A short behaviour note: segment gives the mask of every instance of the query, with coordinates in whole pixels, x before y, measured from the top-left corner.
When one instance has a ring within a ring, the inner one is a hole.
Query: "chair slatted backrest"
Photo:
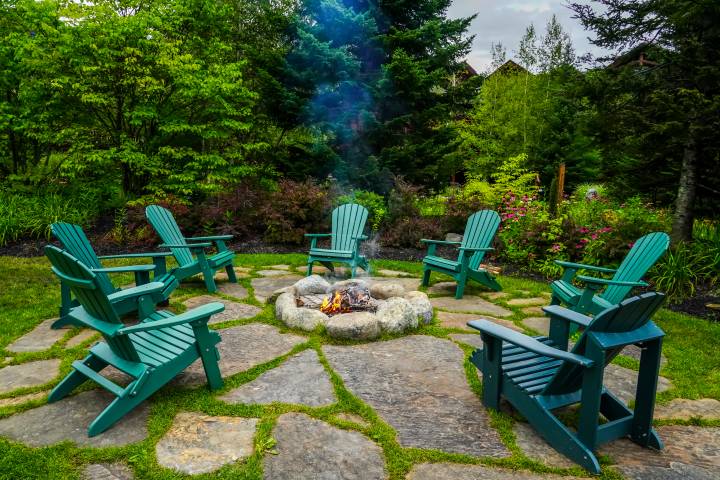
[[[86,235],[81,227],[77,225],[61,222],[51,224],[51,230],[53,234],[62,244],[65,249],[73,256],[90,268],[103,268]],[[108,275],[102,272],[94,272],[102,292],[109,295],[117,290],[113,285]]]
[[[72,292],[78,300],[85,313],[94,318],[110,324],[123,324],[115,311],[106,294],[102,292],[98,278],[85,264],[67,252],[53,246],[45,246],[45,253],[52,265],[52,270],[59,278],[70,286]],[[115,353],[130,361],[139,361],[138,354],[126,334],[112,337],[105,335],[105,340]],[[91,324],[86,327],[93,328]]]
[[[363,234],[368,216],[368,210],[360,205],[356,204],[344,204],[334,209],[332,213],[332,227],[331,250],[351,251],[355,248],[356,240],[355,238]]]
[[[641,280],[646,273],[667,250],[670,242],[669,236],[663,232],[655,232],[646,235],[637,240],[618,268],[613,278],[614,280],[636,282]],[[633,287],[621,286],[610,286],[601,294],[602,298],[612,304],[616,304],[623,300],[630,292]]]
[[[174,245],[186,245],[187,243],[172,214],[169,210],[157,205],[151,205],[146,208],[146,215],[155,230],[165,244]],[[174,257],[180,266],[185,266],[195,262],[189,249],[185,248],[170,248]]]
[[[460,247],[477,248],[489,248],[492,243],[500,224],[500,218],[496,211],[488,210],[482,210],[473,214],[468,218],[462,242]],[[469,263],[469,267],[475,271],[479,266],[484,257],[486,252],[476,252],[471,257]]]
[[[594,318],[572,349],[572,353],[584,356],[590,332],[616,333],[623,333],[630,332],[643,326],[649,322],[654,314],[664,302],[665,295],[657,292],[651,292],[630,298],[602,312]],[[552,379],[541,393],[551,395],[572,393],[581,388],[584,368],[566,361],[558,370]],[[623,350],[622,346],[606,351],[605,362],[605,367]]]

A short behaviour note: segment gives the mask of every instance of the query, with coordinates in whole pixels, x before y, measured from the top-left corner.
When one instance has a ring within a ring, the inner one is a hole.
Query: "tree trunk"
[[[689,241],[692,239],[693,215],[693,207],[696,195],[697,177],[697,153],[694,139],[690,138],[687,143],[684,149],[682,165],[673,221],[671,236],[672,242],[676,243],[680,241]]]

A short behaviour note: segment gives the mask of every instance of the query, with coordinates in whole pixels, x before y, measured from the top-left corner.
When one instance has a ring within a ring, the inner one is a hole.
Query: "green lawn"
[[[319,332],[302,334],[308,339],[285,356],[226,379],[225,391],[248,382],[281,363],[289,356],[305,349],[315,349],[331,378],[339,401],[331,406],[312,408],[297,405],[275,404],[267,406],[229,405],[220,401],[204,387],[191,390],[167,387],[150,399],[149,437],[142,442],[127,447],[98,449],[81,448],[69,443],[34,450],[0,439],[0,478],[77,478],[87,463],[124,461],[133,468],[138,478],[166,479],[184,477],[157,465],[154,453],[155,445],[169,428],[178,411],[198,411],[213,415],[228,415],[260,418],[256,440],[256,453],[246,461],[224,467],[215,473],[196,478],[262,478],[262,455],[271,453],[275,445],[270,433],[279,415],[291,411],[303,412],[341,428],[359,430],[380,445],[385,454],[391,479],[403,479],[414,463],[428,461],[450,461],[462,463],[482,463],[512,468],[579,476],[589,476],[579,468],[564,470],[549,468],[525,456],[515,443],[512,426],[516,419],[501,413],[492,413],[492,422],[513,455],[502,460],[482,459],[430,450],[402,448],[397,441],[395,431],[367,405],[346,388],[340,378],[330,368],[320,348],[323,343],[342,343]],[[675,398],[720,398],[720,357],[713,346],[720,345],[720,326],[698,318],[663,310],[655,319],[667,334],[663,350],[669,361],[660,373],[672,381],[674,388],[660,395],[660,403]],[[49,263],[43,258],[0,257],[0,360],[11,356],[4,347],[45,319],[56,316],[59,302],[59,288],[49,269]],[[8,365],[46,358],[62,359],[61,376],[69,372],[71,362],[82,357],[89,341],[73,349],[64,349],[64,343],[76,332],[70,332],[49,351],[14,355]],[[236,265],[255,268],[278,264],[288,264],[294,268],[305,265],[306,257],[300,254],[270,255],[241,255],[236,258]],[[511,295],[501,300],[522,296],[536,296],[549,291],[547,284],[519,278],[503,277],[499,280]],[[287,331],[273,316],[272,307],[248,301],[263,308],[263,313],[251,320],[227,322],[213,326],[219,328],[251,322],[266,322]],[[419,276],[422,266],[418,263],[395,261],[373,261],[372,268],[408,271]],[[191,296],[205,293],[199,284],[188,284],[179,289],[171,298],[171,306],[183,310],[181,302]],[[0,407],[0,418],[43,404],[46,400],[40,399],[13,407]],[[356,413],[370,424],[365,428],[337,419],[333,415],[342,412]],[[443,337],[455,331],[435,324],[420,327],[419,333]],[[474,369],[466,360],[467,379],[474,391],[480,394],[481,386]],[[50,384],[13,392],[13,396],[45,390],[54,386],[56,380]],[[498,302],[515,312],[510,319],[520,326],[523,315],[519,308]],[[637,362],[628,357],[619,357],[618,362],[627,367],[637,368]],[[129,275],[119,275],[115,283],[121,285],[133,281]],[[620,478],[612,469],[606,469],[602,478]],[[481,292],[477,286],[469,286],[465,294]],[[252,292],[249,277],[239,281]],[[432,281],[448,279],[437,276]]]

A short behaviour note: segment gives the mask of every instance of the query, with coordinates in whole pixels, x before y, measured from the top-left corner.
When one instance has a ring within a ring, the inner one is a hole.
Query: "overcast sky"
[[[500,42],[507,48],[508,58],[513,58],[525,29],[530,23],[534,23],[538,34],[542,35],[548,20],[555,14],[566,32],[570,34],[577,56],[583,55],[588,52],[599,53],[587,40],[588,34],[582,27],[578,20],[571,18],[573,14],[566,6],[567,2],[563,0],[454,0],[447,16],[454,18],[469,16],[478,13],[477,17],[471,25],[469,33],[476,35],[472,51],[468,58],[469,63],[479,72],[485,71],[491,63],[490,44]]]

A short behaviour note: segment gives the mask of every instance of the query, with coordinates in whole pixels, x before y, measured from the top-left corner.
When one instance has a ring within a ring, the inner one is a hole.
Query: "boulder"
[[[312,331],[320,325],[325,325],[327,322],[329,317],[323,313],[321,311],[307,308],[284,308],[283,313],[282,320],[288,327],[300,329],[306,331]]]
[[[401,284],[393,282],[377,282],[372,284],[370,288],[370,292],[373,297],[377,299],[388,299],[394,297],[402,297],[405,293],[405,289]]]
[[[363,280],[357,279],[349,279],[334,283],[325,291],[328,293],[333,294],[337,291],[343,289],[352,287],[365,288],[370,288],[367,282]]]
[[[409,302],[414,310],[419,322],[424,324],[428,324],[432,321],[433,313],[433,308],[428,297],[424,292],[416,291],[412,291],[405,294],[404,298]]]
[[[461,242],[463,239],[463,235],[462,235],[455,233],[447,233],[445,237],[445,241],[454,242]]]
[[[341,314],[331,317],[326,324],[327,334],[334,338],[365,340],[371,340],[377,338],[380,334],[380,326],[377,317],[371,313],[367,312],[355,312],[351,313]]]
[[[299,280],[294,286],[295,290],[295,295],[299,296],[315,294],[323,294],[327,292],[330,287],[330,283],[320,276],[315,274]]]
[[[398,297],[389,298],[389,299],[379,307],[376,314],[378,322],[383,332],[396,333],[400,333],[412,328],[418,327],[418,318],[413,307],[407,299]]]
[[[285,293],[290,293],[294,298],[295,294],[295,287],[291,285],[291,286],[284,287],[274,290],[270,295],[265,301],[268,304],[272,304],[276,302],[279,296]]]
[[[288,310],[297,308],[294,294],[290,292],[285,292],[278,296],[275,302],[275,314],[277,319],[283,319],[283,314]]]

